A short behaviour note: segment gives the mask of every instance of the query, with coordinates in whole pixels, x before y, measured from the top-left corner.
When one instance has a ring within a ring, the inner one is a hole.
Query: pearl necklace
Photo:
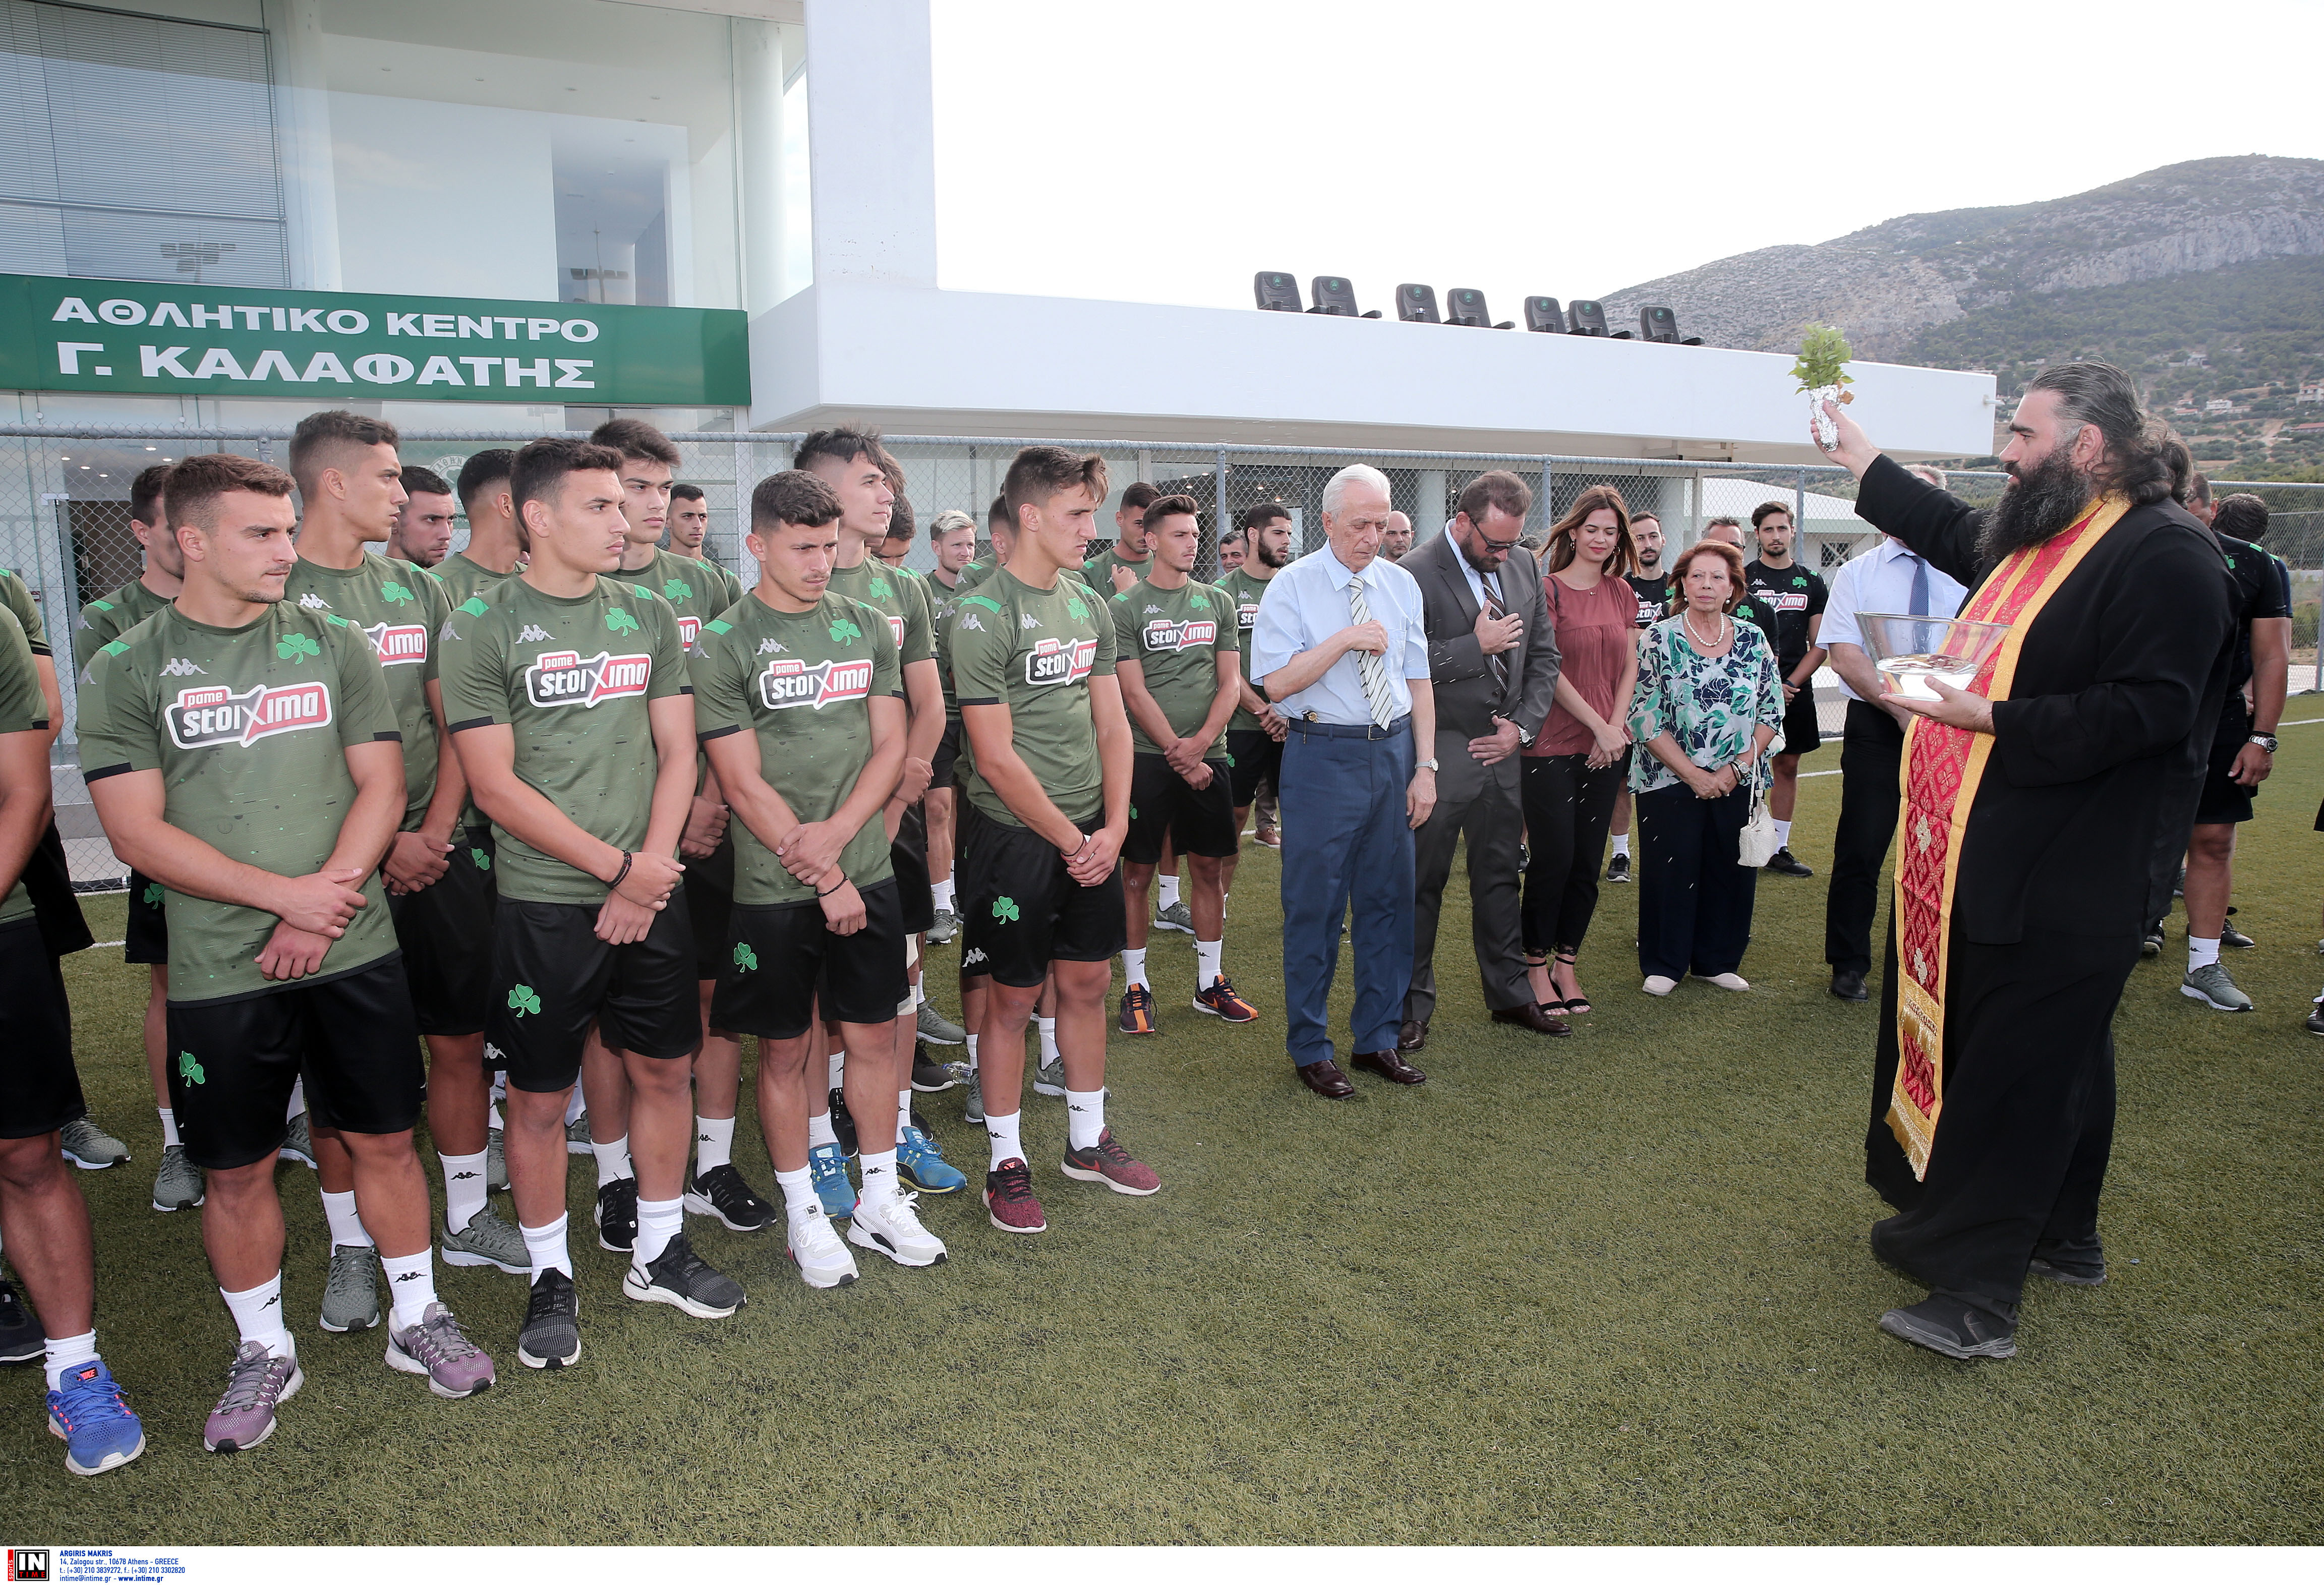
[[[1722,613],[1713,638],[1707,640],[1702,637],[1693,623],[1692,608],[1683,613],[1683,619],[1690,638],[1704,649],[1717,649],[1727,641],[1730,625],[1729,619]]]

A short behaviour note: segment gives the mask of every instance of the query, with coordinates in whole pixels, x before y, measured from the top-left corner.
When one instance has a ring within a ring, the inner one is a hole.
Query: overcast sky
[[[1481,288],[1497,317],[1514,319],[1526,292],[1589,298],[1751,248],[1826,240],[1899,214],[2062,197],[2174,161],[2233,153],[2324,156],[2311,69],[2324,51],[2324,7],[2310,0],[2230,0],[2217,5],[2006,6],[1948,0],[1568,5],[1463,0],[1389,5],[1363,0],[935,0],[941,283],[952,289],[1250,307],[1254,271],[1346,274],[1365,307],[1389,309],[1397,281]]]

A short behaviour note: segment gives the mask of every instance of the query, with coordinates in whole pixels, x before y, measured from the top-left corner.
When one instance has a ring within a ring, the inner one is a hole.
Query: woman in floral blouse
[[[1737,972],[1749,936],[1757,872],[1738,863],[1738,834],[1750,816],[1755,776],[1765,776],[1760,756],[1783,723],[1784,702],[1775,656],[1756,623],[1737,617],[1745,593],[1743,557],[1733,546],[1705,540],[1681,553],[1671,571],[1681,595],[1679,613],[1652,626],[1643,637],[1637,687],[1628,720],[1631,736],[1645,751],[1633,754],[1631,778],[1641,839],[1638,947],[1646,992],[1665,996],[1690,972],[1728,991],[1749,990]]]

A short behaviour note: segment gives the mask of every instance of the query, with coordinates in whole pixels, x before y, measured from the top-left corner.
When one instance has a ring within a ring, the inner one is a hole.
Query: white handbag
[[[1738,864],[1746,868],[1763,869],[1780,849],[1777,834],[1767,797],[1767,786],[1761,774],[1766,757],[1764,752],[1754,760],[1752,774],[1753,804],[1751,813],[1738,833]]]

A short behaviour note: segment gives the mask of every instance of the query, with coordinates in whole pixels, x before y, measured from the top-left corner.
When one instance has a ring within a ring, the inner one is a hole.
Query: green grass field
[[[1111,1118],[1167,1186],[1141,1202],[1060,1178],[1061,1105],[1028,1096],[1027,1137],[1053,1230],[1032,1239],[993,1231],[971,1196],[922,1204],[954,1259],[932,1271],[868,1263],[857,1286],[818,1294],[793,1276],[778,1241],[693,1223],[705,1254],[750,1285],[750,1306],[721,1323],[622,1299],[617,1260],[576,1231],[586,1352],[558,1376],[514,1363],[522,1282],[486,1270],[439,1270],[442,1291],[503,1365],[495,1391],[453,1404],[381,1366],[382,1334],[330,1337],[313,1325],[327,1255],[312,1175],[281,1169],[291,1230],[287,1280],[308,1384],[267,1445],[233,1459],[204,1453],[198,1437],[234,1338],[202,1258],[196,1217],[147,1209],[158,1137],[135,1043],[143,979],[99,950],[68,963],[93,1114],[133,1143],[133,1165],[80,1177],[97,1214],[100,1341],[148,1427],[144,1458],[97,1480],[70,1477],[41,1422],[37,1373],[8,1374],[16,1410],[0,1418],[11,1538],[72,1544],[1091,1543],[2310,1543],[2323,1540],[2318,1091],[2324,1044],[2300,1027],[2318,985],[2324,725],[2295,729],[2245,846],[2238,922],[2262,944],[2232,963],[2260,1010],[2219,1016],[2178,995],[2180,938],[2135,974],[2117,1023],[2123,1102],[2104,1225],[2114,1276],[2102,1289],[2030,1292],[2015,1361],[1963,1367],[1879,1334],[1878,1313],[1920,1295],[1869,1259],[1864,1232],[1883,1210],[1859,1179],[1875,1013],[1826,995],[1821,922],[1838,779],[1806,781],[1795,844],[1819,878],[1761,880],[1748,997],[1690,984],[1662,1003],[1636,991],[1634,889],[1609,888],[1582,967],[1600,1009],[1562,1042],[1486,1024],[1457,923],[1439,952],[1447,992],[1416,1092],[1359,1078],[1360,1101],[1328,1106],[1295,1083],[1282,1052],[1275,855],[1253,848],[1231,912],[1227,967],[1268,1016],[1237,1029],[1194,1015],[1188,938],[1157,936],[1162,1036],[1115,1045]],[[953,1092],[927,1106],[973,1177],[983,1160]],[[762,1192],[772,1178],[750,1124],[736,1152]],[[595,1176],[575,1158],[572,1203],[583,1224]],[[100,939],[120,935],[119,902],[93,907]]]

